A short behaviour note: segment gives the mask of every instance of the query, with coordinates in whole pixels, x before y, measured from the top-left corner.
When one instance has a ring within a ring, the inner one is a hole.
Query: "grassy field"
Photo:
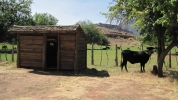
[[[108,50],[103,50],[101,49],[106,47],[104,46],[102,46],[94,45],[94,65],[91,65],[91,45],[88,45],[87,48],[87,66],[90,67],[100,69],[112,69],[113,67],[113,70],[120,70],[120,67],[116,67],[115,61],[116,53],[115,46],[110,46],[110,49]],[[156,65],[157,63],[157,53],[154,53],[151,57],[147,64],[146,63],[146,68],[147,70],[151,70],[153,65]],[[172,68],[173,68],[177,69],[178,63],[176,53],[178,50],[178,48],[174,48],[171,50],[172,56]],[[122,48],[123,50],[129,48],[132,50],[139,51],[140,46],[128,47],[130,46],[122,46]],[[131,68],[136,67],[138,67],[138,72],[139,70],[140,64],[132,64],[128,63],[127,65],[129,70],[131,66]],[[6,54],[4,53],[0,53],[0,61],[6,61]],[[167,55],[165,59],[165,65],[164,69],[168,68],[169,62],[169,56]],[[118,50],[118,63],[120,66],[121,56],[121,50]],[[7,57],[8,61],[12,61],[12,56],[11,54],[7,54]],[[7,44],[8,48],[8,50],[12,49],[12,45],[11,44]],[[16,62],[17,56],[17,54],[15,53],[14,58]],[[0,50],[1,50],[3,43],[0,43]],[[15,47],[17,47],[16,44]],[[143,48],[146,49],[146,47]]]
[[[1,53],[0,51],[0,61],[6,61],[6,53]],[[11,53],[7,53],[7,59],[8,61],[12,61],[12,54]],[[7,44],[6,42],[7,47],[7,51],[8,51],[12,50],[12,45],[11,44]],[[17,55],[18,54],[14,53],[14,61],[18,60],[17,59]],[[0,43],[0,50],[2,50],[2,45],[5,43]],[[15,45],[13,46],[17,48],[17,45]]]
[[[17,68],[15,67],[15,63],[8,63],[2,64],[5,62],[0,62],[0,100],[177,100],[178,94],[178,67],[176,60],[176,56],[172,56],[172,68],[166,71],[166,67],[163,67],[164,73],[167,73],[166,77],[162,78],[158,78],[158,77],[150,73],[152,67],[156,62],[157,56],[155,52],[151,57],[151,59],[145,66],[146,73],[140,73],[140,64],[132,64],[128,63],[128,67],[129,73],[125,72],[126,71],[121,72],[119,67],[115,65],[115,47],[112,45],[110,50],[102,50],[102,61],[100,66],[101,57],[101,53],[100,46],[95,46],[94,55],[94,65],[91,65],[91,45],[88,45],[87,56],[87,69],[76,72],[62,71],[44,71],[35,69]],[[120,65],[120,56],[121,50],[118,50],[118,61]],[[138,47],[131,47],[130,50],[138,50]],[[168,55],[165,60],[167,65],[168,62]],[[127,46],[123,46],[124,49],[128,48]]]
[[[105,69],[114,68],[115,71],[115,68],[119,68],[120,71],[120,67],[116,67],[115,64],[115,60],[116,52],[115,54],[116,50],[115,52],[115,46],[111,46],[111,49],[109,50],[103,50],[99,49],[102,48],[99,46],[94,46],[94,65],[96,67],[100,69],[101,68],[102,70],[104,66]],[[146,70],[152,70],[152,66],[157,64],[157,54],[155,51],[154,55],[153,53],[150,59],[145,66]],[[172,68],[178,69],[178,61],[175,59],[178,59],[176,55],[175,56],[177,49],[178,48],[174,48],[171,50],[172,56],[171,55],[172,61]],[[87,64],[88,66],[93,66],[93,65],[91,65],[91,45],[88,45],[87,56]],[[139,67],[136,69],[138,69],[137,71],[141,70],[140,69],[140,65],[139,63],[137,64],[132,64],[128,63],[127,65],[128,67],[128,71],[131,68],[135,67]],[[125,49],[130,48],[130,50],[140,51],[138,49],[138,46],[133,47],[123,46],[122,49]],[[169,55],[167,55],[165,59],[165,65],[164,69],[166,70],[166,66],[168,69],[169,61]],[[118,50],[118,62],[120,66],[121,56],[121,50]],[[101,53],[102,55],[102,60],[101,57]],[[104,46],[102,47],[103,49],[104,47]],[[145,47],[144,48],[145,50]]]

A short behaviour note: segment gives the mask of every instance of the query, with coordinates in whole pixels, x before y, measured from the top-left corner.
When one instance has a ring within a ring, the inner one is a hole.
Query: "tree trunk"
[[[165,47],[163,36],[159,36],[158,39],[158,52],[157,61],[158,61],[160,56],[163,51],[164,53]]]
[[[171,49],[175,46],[176,46],[177,41],[175,40],[173,40],[171,44],[162,52],[160,54],[158,61],[158,75],[159,77],[163,77],[163,72],[162,67],[163,69],[163,64],[165,57]]]
[[[163,67],[164,58],[162,62],[162,59],[159,59],[162,52],[161,45],[161,37],[158,36],[158,52],[157,59],[158,71],[158,75],[159,77],[163,76],[162,65]]]
[[[157,58],[158,70],[158,75],[159,77],[163,77],[163,73],[162,69],[163,67],[164,59],[166,55],[164,52],[165,50],[165,46],[164,41],[165,43],[164,38],[164,34],[159,34],[158,37],[158,54]],[[160,30],[160,33],[164,33],[164,31],[162,30]],[[159,29],[161,29],[160,27]]]

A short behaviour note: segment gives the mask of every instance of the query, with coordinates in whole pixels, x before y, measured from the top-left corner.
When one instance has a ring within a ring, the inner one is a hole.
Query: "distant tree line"
[[[8,29],[12,27],[14,25],[27,26],[46,25],[57,25],[58,21],[59,20],[52,15],[47,13],[35,13],[32,17],[31,12],[31,5],[33,0],[0,0],[0,42],[9,42],[16,41],[16,36],[17,35],[8,33]],[[89,21],[79,21],[78,24],[80,24],[84,31],[87,36],[90,43],[101,44],[106,45],[104,44],[109,44],[109,42],[107,38],[104,34],[101,34],[101,31],[97,29],[95,25]]]
[[[8,42],[12,42],[12,40],[16,40],[16,35],[8,33],[8,29],[14,25],[26,26],[45,25],[57,25],[58,19],[51,15],[52,14],[44,13],[34,13],[36,14],[32,16],[31,13],[31,8],[32,0],[0,0],[0,42],[4,42],[4,41]]]
[[[31,11],[30,6],[32,2],[32,0],[25,0],[27,1],[21,0],[0,0],[0,41],[4,41],[13,37],[14,36],[10,34],[6,31],[11,27],[13,26],[11,25],[17,24],[21,25],[28,24],[27,22],[29,22],[31,14]]]

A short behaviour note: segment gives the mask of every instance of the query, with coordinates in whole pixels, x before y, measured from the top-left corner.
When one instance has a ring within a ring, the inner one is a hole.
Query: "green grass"
[[[0,61],[6,61],[6,53],[4,53],[0,52]],[[12,54],[8,53],[7,55],[7,59],[8,61],[12,61]],[[12,45],[10,44],[6,44],[8,43],[4,44],[7,45],[7,51],[10,51],[12,49]],[[17,59],[17,55],[18,54],[14,53],[14,61],[18,60]],[[2,50],[2,45],[5,43],[0,43],[0,50]],[[13,46],[17,48],[17,45],[15,45]]]
[[[6,54],[4,53],[2,54],[0,54],[0,61],[6,61]],[[12,61],[12,54],[7,54],[7,59],[8,61]],[[17,59],[17,54],[15,52],[14,57],[14,61],[18,60]]]
[[[91,65],[91,45],[88,44],[87,47],[88,48],[87,53],[87,67],[92,68],[96,68],[100,70],[107,70],[107,69],[112,71],[119,70],[120,70],[120,67],[116,66],[115,65],[115,52],[116,54],[115,46],[110,46],[110,49],[108,50],[101,50],[101,48],[105,48],[105,46],[102,46],[94,45],[94,65]],[[149,60],[145,66],[145,67],[147,70],[151,70],[153,65],[156,65],[157,63],[157,53],[155,53],[151,56],[151,60]],[[176,55],[172,55],[172,68],[178,69],[178,57]],[[140,64],[130,64],[129,61],[127,65],[128,67],[128,71],[131,68],[136,68],[139,72],[140,68]],[[129,48],[132,50],[139,51],[138,47],[141,47],[139,46],[130,47],[128,46],[122,46],[122,48],[123,50]],[[0,53],[0,61],[6,61],[6,54],[4,53]],[[118,65],[120,65],[121,57],[121,50],[118,50]],[[172,54],[176,54],[177,51],[178,53],[178,48],[173,48],[171,51]],[[168,54],[165,59],[166,65],[168,68],[169,59]],[[12,61],[12,56],[11,54],[7,54],[8,61]],[[7,43],[8,49],[12,49],[12,45]],[[15,62],[17,59],[17,55],[15,52],[14,58]],[[2,47],[2,43],[0,43],[0,51]],[[101,52],[102,54],[102,60],[101,57]],[[167,67],[163,67],[164,69]],[[17,47],[16,44],[15,47]],[[146,48],[145,46],[144,49]],[[108,60],[107,58],[108,56]],[[176,59],[177,57],[177,61]]]
[[[109,50],[100,50],[101,47],[96,45],[94,47],[95,51],[94,49],[94,65],[91,65],[91,45],[88,45],[87,56],[87,63],[88,67],[92,67],[103,70],[105,69],[106,71],[106,69],[111,71],[120,70],[120,66],[121,56],[121,50],[118,50],[118,64],[119,66],[115,66],[115,55],[116,53],[115,46],[110,46],[111,49]],[[153,53],[155,54],[152,54],[151,58],[147,63],[145,66],[145,69],[148,71],[152,70],[152,66],[155,65],[157,65],[157,53]],[[131,67],[135,69],[135,71],[140,71],[140,65],[139,63],[135,64],[130,64],[128,61],[127,66],[129,71]],[[176,56],[174,55],[172,55],[172,64],[172,68],[178,69],[178,62],[176,60]],[[139,51],[138,46],[131,47],[127,46],[122,46],[122,48],[123,50],[129,48],[131,49],[129,50],[132,50]],[[163,67],[163,70],[166,70],[166,66],[168,68],[169,59],[168,54],[165,59],[166,64],[167,65]],[[173,54],[177,53],[174,51],[177,51],[178,53],[178,49],[177,48],[173,48],[171,51],[172,54]],[[101,60],[101,51],[102,53],[102,63]],[[106,46],[102,46],[103,49]],[[144,47],[144,51],[145,49],[147,47]],[[108,58],[107,60],[107,56],[108,54]],[[100,63],[101,61],[101,65],[100,67]]]
[[[0,49],[2,49],[2,45],[4,44],[7,45],[7,46],[8,49],[12,49],[12,44],[6,43],[0,43]],[[17,45],[14,45],[14,47],[17,47]]]

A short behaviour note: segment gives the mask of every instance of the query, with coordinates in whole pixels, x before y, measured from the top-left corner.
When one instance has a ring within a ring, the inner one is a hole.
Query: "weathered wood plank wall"
[[[39,35],[37,36],[33,35],[33,37],[30,33],[30,35],[19,35],[19,43],[20,41],[19,48],[19,59],[20,57],[19,61],[19,65],[25,67],[34,67],[38,68],[42,67],[43,61],[43,45],[44,47],[43,43],[44,43],[43,35]]]
[[[60,54],[60,68],[63,70],[74,70],[75,56],[76,43],[74,42],[76,41],[75,34],[70,34],[66,35],[60,35],[60,44],[59,42],[60,48],[60,52],[59,50]]]
[[[25,67],[38,68],[47,69],[54,65],[52,65],[54,60],[49,58],[53,58],[57,57],[57,58],[54,63],[58,63],[52,68],[57,68],[57,70],[79,70],[87,67],[87,42],[85,34],[82,29],[79,25],[75,25],[73,26],[16,26],[10,30],[9,31],[10,33],[17,34],[18,36],[18,48],[17,53],[18,51],[17,63],[18,67]],[[48,53],[51,52],[48,46],[49,42],[53,42],[57,43],[57,48],[55,44],[57,52],[56,56],[48,56]],[[51,62],[50,64],[47,62]]]
[[[77,44],[78,50],[78,55],[77,59],[79,59],[77,61],[78,65],[78,69],[82,69],[87,67],[87,62],[86,64],[87,56],[87,44],[86,37],[82,30],[81,29],[77,31],[79,32],[77,33],[81,33],[79,34],[78,35],[78,46]]]

